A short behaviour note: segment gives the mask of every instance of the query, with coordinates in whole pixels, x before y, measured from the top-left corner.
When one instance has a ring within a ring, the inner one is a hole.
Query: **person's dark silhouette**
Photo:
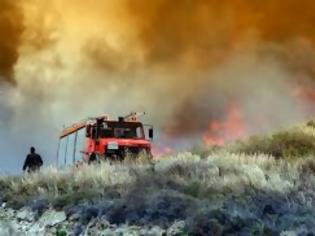
[[[96,163],[97,159],[97,157],[95,153],[93,152],[92,152],[89,158],[88,164]]]
[[[43,164],[43,162],[41,156],[35,152],[35,148],[33,147],[31,147],[30,152],[31,153],[27,155],[25,162],[23,166],[23,171],[28,170],[28,172],[34,172],[40,169],[40,168]]]

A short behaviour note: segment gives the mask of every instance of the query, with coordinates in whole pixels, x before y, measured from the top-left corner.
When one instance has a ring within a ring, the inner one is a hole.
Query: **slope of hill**
[[[105,163],[93,166],[84,166],[78,169],[57,170],[53,168],[47,168],[36,174],[19,177],[3,177],[0,181],[0,193],[2,204],[0,215],[2,234],[31,235],[203,235],[309,235],[315,231],[315,177],[315,161],[314,156],[315,150],[314,125],[310,124],[297,127],[270,136],[252,138],[214,151],[202,152],[204,154],[180,153],[151,163],[147,162],[115,164]]]

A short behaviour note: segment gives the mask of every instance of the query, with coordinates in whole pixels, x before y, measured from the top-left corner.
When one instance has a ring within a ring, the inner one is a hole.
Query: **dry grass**
[[[260,153],[271,155],[278,159],[286,159],[286,160],[299,158],[303,158],[315,155],[315,128],[314,123],[315,122],[311,121],[304,125],[299,125],[286,130],[275,133],[271,135],[265,136],[254,136],[242,141],[240,141],[227,147],[228,151],[239,153],[253,154]]]
[[[58,170],[53,167],[46,168],[35,174],[27,174],[21,177],[3,177],[0,181],[3,195],[8,202],[12,202],[8,198],[12,196],[18,196],[26,203],[36,198],[51,200],[66,195],[70,198],[78,193],[89,192],[93,192],[92,196],[102,197],[106,195],[106,189],[115,188],[123,195],[131,188],[140,181],[145,182],[148,186],[157,179],[165,182],[170,181],[174,181],[178,184],[185,186],[191,183],[197,183],[202,186],[201,191],[206,191],[206,189],[211,189],[217,193],[224,193],[228,188],[235,193],[243,193],[248,186],[265,191],[277,191],[283,193],[290,191],[296,184],[300,174],[300,170],[305,170],[307,166],[313,171],[313,162],[307,160],[294,163],[289,163],[282,161],[276,161],[273,157],[264,155],[256,155],[236,154],[225,152],[220,152],[205,158],[189,153],[181,153],[176,156],[171,156],[155,162],[145,162],[141,163],[128,162],[121,164],[111,164],[106,162],[99,165],[85,165],[78,168],[70,168],[62,170]]]
[[[0,193],[3,201],[7,202],[9,206],[19,208],[25,205],[33,206],[36,201],[43,201],[46,207],[51,207],[74,211],[79,211],[86,222],[90,219],[86,212],[98,212],[90,217],[94,217],[98,214],[105,214],[107,219],[112,223],[149,224],[157,224],[163,226],[172,224],[176,220],[185,220],[191,232],[207,232],[207,227],[215,222],[216,226],[222,227],[222,234],[236,231],[250,234],[264,235],[275,232],[279,233],[283,230],[295,229],[302,224],[306,228],[314,226],[309,222],[314,222],[315,218],[313,211],[315,204],[315,164],[313,147],[315,138],[314,126],[306,125],[293,128],[267,137],[255,138],[223,148],[197,154],[188,152],[166,157],[156,162],[144,157],[134,161],[128,159],[121,164],[104,162],[98,165],[83,166],[78,169],[72,168],[58,170],[52,167],[43,169],[38,173],[16,177],[1,177],[0,182]],[[278,225],[273,225],[269,218],[269,213],[277,216]],[[280,156],[276,155],[280,144]]]

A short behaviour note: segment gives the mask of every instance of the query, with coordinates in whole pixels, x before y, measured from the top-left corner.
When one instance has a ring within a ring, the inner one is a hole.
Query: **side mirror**
[[[153,139],[154,136],[154,132],[153,128],[150,128],[149,131],[149,138],[152,139]]]

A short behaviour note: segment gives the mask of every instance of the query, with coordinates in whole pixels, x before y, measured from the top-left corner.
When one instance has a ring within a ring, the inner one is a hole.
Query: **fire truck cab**
[[[79,130],[85,129],[85,145],[84,150],[80,152],[83,153],[83,161],[88,162],[98,160],[117,160],[121,161],[125,159],[126,156],[130,156],[135,159],[140,154],[145,155],[149,158],[152,158],[151,149],[151,144],[153,137],[153,125],[145,125],[138,120],[140,116],[144,115],[144,113],[131,113],[130,115],[123,117],[119,117],[118,120],[111,120],[107,115],[91,118],[75,124],[63,130],[60,136],[60,140],[64,139],[68,139],[70,135],[75,135],[74,142],[75,143],[74,148],[76,150],[76,142]],[[76,159],[76,152],[74,149],[73,153],[73,163]],[[58,159],[60,159],[59,150],[58,152]],[[147,135],[145,131],[145,130],[147,130]]]

